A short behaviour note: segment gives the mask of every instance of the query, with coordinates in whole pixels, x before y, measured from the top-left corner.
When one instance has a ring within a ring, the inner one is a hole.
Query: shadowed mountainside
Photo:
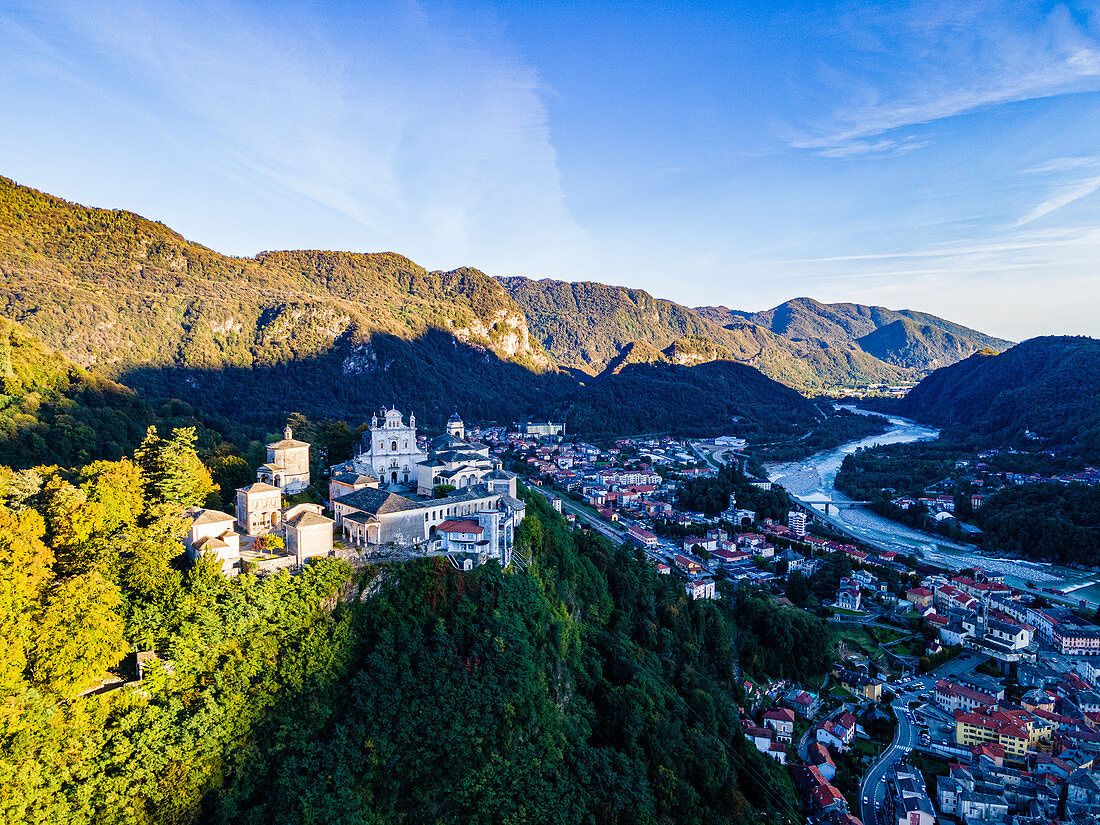
[[[963,437],[975,437],[992,444],[1009,444],[1023,441],[1027,430],[1032,431],[1043,445],[1070,449],[1089,459],[1100,458],[1100,341],[1088,337],[1054,336],[1029,339],[998,355],[986,350],[928,376],[893,407],[902,414],[958,431]]]

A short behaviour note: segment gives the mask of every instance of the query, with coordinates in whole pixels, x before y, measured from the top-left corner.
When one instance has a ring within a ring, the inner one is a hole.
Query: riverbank
[[[1100,578],[1094,573],[1041,562],[984,555],[974,546],[956,542],[900,524],[860,506],[852,506],[852,499],[835,487],[835,480],[845,457],[861,449],[887,444],[934,440],[941,434],[938,430],[898,416],[889,416],[890,428],[883,433],[859,439],[802,460],[766,463],[764,467],[770,481],[782,486],[804,506],[823,516],[826,502],[848,509],[830,508],[828,522],[846,535],[873,546],[923,558],[933,565],[956,571],[978,566],[1005,576],[1006,584],[1040,593],[1048,588],[1059,591],[1064,597],[1095,602],[1100,601]]]

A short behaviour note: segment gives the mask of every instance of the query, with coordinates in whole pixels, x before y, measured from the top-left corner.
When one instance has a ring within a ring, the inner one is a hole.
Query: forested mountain
[[[69,466],[103,458],[118,459],[136,444],[154,418],[152,409],[131,390],[105,378],[90,374],[42,344],[19,325],[0,317],[0,462],[12,467],[23,468],[39,464],[60,464]]]
[[[715,323],[725,326],[737,326],[747,322],[759,325],[802,348],[833,349],[855,348],[881,362],[880,374],[885,378],[890,375],[889,368],[894,367],[896,379],[912,378],[914,374],[954,363],[981,349],[1005,350],[1012,342],[995,338],[927,313],[848,303],[826,304],[804,297],[790,300],[772,309],[756,313],[746,313],[722,307],[697,307],[696,312]]]
[[[1100,458],[1100,340],[1084,337],[1061,336],[1032,338],[999,354],[982,351],[957,364],[937,370],[909,392],[895,407],[902,414],[958,431],[961,436],[977,438],[992,444],[1042,445],[1067,449],[1090,459]],[[1035,434],[1035,440],[1024,437],[1027,430]]]
[[[340,558],[313,559],[299,575],[224,577],[216,558],[180,565],[181,508],[205,501],[213,488],[184,431],[164,440],[151,435],[131,459],[0,479],[0,798],[0,820],[5,822],[133,825],[266,822],[793,823],[801,819],[786,772],[743,738],[739,717],[741,671],[758,678],[821,679],[835,653],[826,623],[746,588],[725,604],[691,600],[673,576],[662,576],[635,550],[613,547],[597,534],[571,530],[540,496],[532,496],[516,542],[528,569],[503,571],[495,562],[461,573],[440,557],[357,571]],[[134,671],[133,650],[149,652],[141,684],[103,677]]]
[[[644,291],[589,282],[572,283],[507,276],[499,279],[525,313],[530,331],[558,363],[596,373],[618,366],[625,347],[633,350],[641,343],[656,351],[678,346],[677,342],[709,341],[708,347],[694,347],[695,352],[709,358],[727,358],[756,367],[770,377],[804,392],[834,387],[913,381],[926,371],[958,360],[985,346],[1002,348],[1008,344],[927,314],[848,304],[825,305],[810,299],[796,299],[767,312],[752,314],[719,307],[700,307],[693,310],[670,301],[655,298]]]
[[[888,363],[901,367],[920,371],[937,368],[955,363],[971,355],[978,349],[975,339],[971,337],[961,337],[940,327],[920,323],[907,319],[898,319],[875,330],[857,339],[858,346],[866,352]],[[1003,341],[998,348],[1003,349],[1010,345]]]
[[[311,251],[267,252],[250,259],[225,256],[188,241],[163,225],[130,213],[81,207],[0,178],[0,313],[19,322],[49,346],[97,375],[132,387],[148,400],[176,398],[209,413],[269,430],[291,411],[355,422],[386,403],[414,410],[425,425],[438,427],[457,407],[471,420],[496,421],[555,416],[574,422],[573,430],[597,437],[644,431],[710,434],[729,431],[736,420],[742,433],[768,441],[802,435],[817,424],[819,413],[809,402],[747,366],[713,358],[747,360],[713,337],[739,347],[734,333],[715,327],[682,307],[636,295],[636,300],[678,332],[661,339],[663,353],[598,380],[560,369],[529,330],[524,311],[497,281],[472,268],[431,273],[399,255]]]

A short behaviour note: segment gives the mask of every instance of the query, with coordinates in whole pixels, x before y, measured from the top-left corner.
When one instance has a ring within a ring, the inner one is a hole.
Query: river
[[[930,562],[949,569],[959,570],[978,565],[987,570],[1004,574],[1006,583],[1020,588],[1031,582],[1038,588],[1052,587],[1072,594],[1074,598],[1100,601],[1100,586],[1095,575],[1055,565],[979,555],[973,547],[919,531],[879,515],[864,507],[857,506],[849,509],[830,508],[828,522],[848,535],[880,548],[922,556]],[[863,448],[887,444],[934,440],[940,435],[938,430],[898,416],[889,416],[890,428],[882,433],[850,442],[800,461],[768,463],[764,465],[770,480],[781,485],[794,497],[824,516],[824,502],[851,502],[850,498],[835,488],[835,479],[845,457]],[[850,410],[859,413],[864,411],[846,406]]]

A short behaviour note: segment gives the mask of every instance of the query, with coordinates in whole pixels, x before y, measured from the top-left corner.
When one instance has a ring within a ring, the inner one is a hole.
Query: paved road
[[[549,500],[555,495],[560,495],[562,502],[562,511],[572,513],[578,521],[582,521],[590,526],[617,545],[627,541],[627,535],[625,531],[621,531],[611,527],[608,523],[595,516],[572,500],[568,498],[539,486],[533,486],[529,488],[537,491]]]
[[[949,676],[956,676],[970,671],[988,658],[975,653],[967,653],[954,658],[934,671],[914,679],[898,691],[892,703],[898,723],[893,741],[864,776],[860,785],[860,818],[865,825],[879,825],[877,813],[885,798],[885,784],[881,780],[892,771],[895,764],[903,759],[916,746],[920,731],[911,718],[907,704],[911,701],[919,701],[919,694],[930,691],[939,679]],[[943,713],[933,705],[928,708],[938,715]]]
[[[905,692],[898,694],[892,703],[898,722],[893,741],[864,776],[860,786],[860,818],[865,825],[878,825],[877,811],[885,799],[885,785],[883,780],[900,760],[904,759],[917,743],[917,729],[910,720],[907,703],[916,697],[915,693]]]

